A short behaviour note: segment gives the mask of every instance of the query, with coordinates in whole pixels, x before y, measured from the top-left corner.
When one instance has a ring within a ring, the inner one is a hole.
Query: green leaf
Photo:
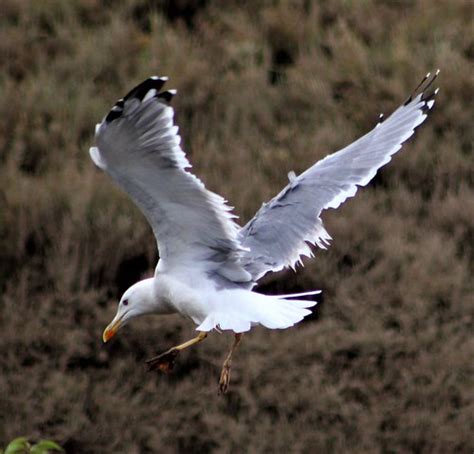
[[[40,440],[40,442],[33,446],[30,452],[32,454],[45,454],[50,451],[55,451],[64,452],[63,448],[53,441],[49,440]]]
[[[30,445],[27,440],[26,437],[18,437],[10,442],[6,448],[5,453],[3,454],[28,454],[30,451]]]

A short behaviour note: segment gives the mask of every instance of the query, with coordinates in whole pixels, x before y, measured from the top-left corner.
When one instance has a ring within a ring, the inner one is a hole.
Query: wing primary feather
[[[407,99],[404,104],[404,106],[408,105],[420,91],[426,93],[428,89],[432,84],[437,77],[439,75],[440,71],[438,68],[432,78],[428,80],[430,77],[432,72],[428,72],[412,93]],[[428,83],[422,88],[426,81],[428,81]]]
[[[107,115],[104,120],[105,122],[109,123],[118,118],[122,115],[124,106],[124,100],[123,98],[119,100],[118,100],[116,104],[115,104]]]
[[[156,97],[156,98],[161,99],[169,103],[174,96],[176,95],[177,91],[177,90],[172,89],[174,90],[168,90],[157,94]]]
[[[136,86],[131,90],[127,94],[124,98],[124,102],[132,98],[136,98],[140,101],[142,101],[150,90],[156,90],[158,93],[164,85],[168,79],[167,77],[152,76]]]

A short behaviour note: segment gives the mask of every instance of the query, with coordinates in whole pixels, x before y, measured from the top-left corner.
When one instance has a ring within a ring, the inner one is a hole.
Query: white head
[[[106,328],[103,333],[103,341],[106,342],[112,338],[120,328],[127,324],[130,320],[139,316],[149,314],[157,311],[158,302],[154,296],[154,278],[150,278],[138,282],[130,287],[123,295],[119,303],[116,315],[110,324]]]

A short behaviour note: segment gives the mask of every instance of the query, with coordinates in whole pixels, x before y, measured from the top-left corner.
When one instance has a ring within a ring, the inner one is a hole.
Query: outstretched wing
[[[238,238],[239,226],[233,222],[233,215],[222,197],[207,190],[202,182],[187,170],[191,167],[180,146],[178,127],[173,125],[174,110],[168,105],[175,91],[160,91],[167,78],[151,77],[136,87],[122,99],[118,101],[101,123],[96,128],[96,147],[90,148],[90,154],[95,164],[106,172],[136,203],[149,221],[157,240],[160,254],[160,265],[166,269],[174,269],[182,266],[203,267],[205,272],[215,272],[224,277],[235,282],[249,281],[251,277],[239,264],[242,248]]]
[[[325,248],[331,238],[323,226],[320,216],[321,211],[328,208],[336,208],[348,198],[354,196],[359,186],[366,186],[375,175],[378,169],[390,161],[391,157],[414,132],[415,128],[423,122],[434,103],[434,97],[438,90],[427,92],[439,71],[430,79],[430,73],[422,81],[412,96],[383,122],[382,118],[373,130],[343,149],[322,159],[299,176],[289,174],[290,183],[274,198],[268,203],[263,205],[252,220],[242,230],[240,236],[243,245],[250,249],[245,257],[247,269],[256,280],[267,272],[279,270],[287,266],[293,267],[301,260],[301,256],[312,256],[309,244]]]

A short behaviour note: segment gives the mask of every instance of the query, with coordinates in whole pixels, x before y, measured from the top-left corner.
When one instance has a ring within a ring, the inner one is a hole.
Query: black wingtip
[[[436,88],[436,89],[427,94],[425,91],[423,94],[421,100],[424,101],[424,105],[421,108],[422,112],[425,113],[429,110],[431,109],[434,104],[434,100],[436,96],[439,91],[439,88]]]
[[[172,98],[176,95],[177,91],[178,90],[173,89],[172,90],[168,90],[157,94],[156,97],[157,98],[163,100],[168,103],[170,102]]]
[[[161,93],[159,92],[163,87],[168,79],[167,77],[151,76],[128,92],[126,95],[115,104],[105,118],[104,121],[109,123],[120,117],[123,113],[126,101],[133,98],[143,101],[147,96],[161,99],[168,103],[177,91],[173,90],[169,90]],[[152,94],[149,94],[151,90]]]
[[[168,79],[167,77],[152,76],[141,83],[132,89],[124,98],[125,101],[131,98],[136,98],[142,101],[150,90],[156,90],[158,93],[164,85]]]
[[[122,115],[124,106],[124,99],[122,98],[115,104],[105,118],[105,121],[109,123]]]
[[[432,76],[431,72],[428,72],[412,93],[407,99],[404,103],[405,106],[412,102],[415,97],[421,94],[421,100],[425,101],[428,106],[427,109],[431,108],[430,107],[429,101],[433,100],[439,90],[437,89],[431,91],[427,91],[431,86],[438,76],[440,72],[440,69],[437,69],[435,73]]]

